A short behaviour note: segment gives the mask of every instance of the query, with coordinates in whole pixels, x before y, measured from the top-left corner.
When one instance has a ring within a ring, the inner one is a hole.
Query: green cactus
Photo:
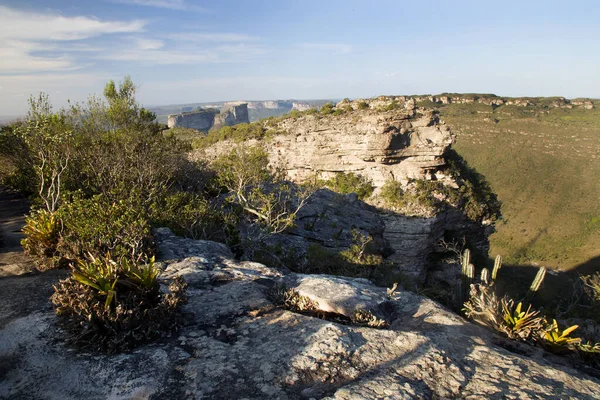
[[[496,280],[497,276],[498,273],[501,268],[502,264],[502,257],[501,255],[497,255],[495,259],[494,266],[492,273],[492,278],[491,276],[492,281]]]
[[[481,280],[484,284],[488,284],[489,282],[489,271],[487,268],[483,268],[481,272]]]
[[[531,284],[527,294],[525,298],[526,303],[530,303],[532,299],[541,286],[542,283],[545,277],[547,269],[544,267],[540,267],[534,279]]]
[[[474,268],[470,262],[470,250],[466,249],[463,254],[462,259],[461,281],[460,294],[460,304],[462,304],[468,299],[469,295],[470,284],[472,283],[474,275]]]
[[[471,256],[470,251],[469,249],[466,249],[463,254],[462,261],[462,274],[466,276],[467,274],[468,265],[470,264],[470,260]]]

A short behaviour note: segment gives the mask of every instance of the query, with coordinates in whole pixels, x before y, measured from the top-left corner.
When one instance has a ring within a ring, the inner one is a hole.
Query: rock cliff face
[[[207,131],[213,127],[231,126],[242,123],[249,123],[248,110],[248,106],[245,102],[237,105],[233,105],[229,107],[221,112],[217,109],[208,109],[189,112],[185,112],[173,115],[169,115],[168,120],[168,128],[178,127],[189,128],[203,131]]]
[[[301,182],[316,175],[328,179],[341,172],[352,172],[369,178],[375,187],[375,196],[366,201],[378,206],[377,194],[386,181],[395,180],[406,186],[411,179],[432,180],[454,187],[460,185],[448,174],[445,154],[453,141],[452,132],[435,113],[416,107],[415,99],[404,97],[383,97],[375,99],[339,103],[336,108],[350,110],[338,115],[311,114],[282,120],[273,129],[284,132],[263,143],[272,163],[285,169],[290,180]],[[434,269],[434,260],[438,258],[436,245],[443,237],[465,238],[472,249],[484,255],[489,251],[488,237],[494,228],[486,222],[469,220],[461,210],[447,209],[431,217],[410,216],[387,210],[373,208],[371,212],[377,214],[377,226],[382,225],[383,229],[359,229],[384,242],[393,253],[387,258],[396,265],[398,270],[416,283],[424,283],[430,278],[429,269]],[[303,248],[301,240],[323,244],[327,247],[339,248],[348,247],[349,243],[331,240],[331,235],[349,237],[352,226],[361,226],[352,215],[360,215],[367,220],[372,220],[364,212],[351,212],[351,203],[321,199],[309,202],[315,205],[300,212],[296,226],[303,227],[306,221],[312,221],[313,231],[295,228],[291,238],[278,239],[280,243],[296,248]],[[221,142],[204,151],[203,157],[212,158],[230,149],[233,143]],[[311,211],[320,202],[328,205],[325,210]],[[338,219],[330,228],[332,216],[327,216],[328,209]],[[446,279],[453,280],[458,271],[456,267],[450,274]],[[257,141],[250,141],[245,146],[257,145]],[[336,228],[347,225],[347,229]]]
[[[52,271],[41,275],[7,278],[0,281],[0,293],[11,293],[0,306],[0,397],[14,399],[63,399],[78,398],[101,399],[336,399],[529,398],[549,399],[562,398],[595,399],[600,391],[600,381],[539,349],[504,340],[466,321],[425,297],[401,291],[388,299],[385,289],[374,286],[366,280],[317,275],[286,274],[257,263],[235,261],[227,247],[218,243],[178,238],[162,228],[157,233],[157,242],[164,271],[160,278],[165,284],[180,275],[189,283],[186,323],[178,333],[125,354],[107,356],[72,350],[64,344],[64,333],[56,327],[56,316],[47,304],[48,293],[62,271]],[[277,285],[284,285],[317,303],[318,309],[337,316],[337,322],[284,310],[269,294]],[[356,310],[369,311],[390,325],[385,330],[338,322],[345,317],[352,316]]]
[[[415,101],[423,101],[427,100],[433,103],[442,104],[463,104],[478,103],[497,107],[504,105],[512,105],[522,107],[527,107],[539,105],[545,106],[549,108],[567,108],[580,107],[586,109],[591,109],[595,107],[594,102],[590,99],[574,99],[570,100],[563,97],[549,98],[521,98],[501,97],[493,95],[477,94],[440,94],[442,95],[422,96],[414,96]]]
[[[244,103],[230,108],[220,113],[215,116],[214,121],[213,127],[218,129],[224,126],[231,126],[242,123],[249,123],[248,109],[248,105]]]
[[[446,163],[443,156],[444,152],[453,141],[453,137],[448,127],[434,113],[417,111],[413,101],[407,101],[402,104],[400,109],[388,111],[376,111],[376,107],[381,107],[377,100],[372,100],[370,110],[333,116],[309,115],[296,119],[286,119],[276,127],[289,134],[276,136],[266,147],[274,164],[283,165],[291,178],[300,181],[317,174],[324,178],[328,178],[340,172],[353,172],[369,178],[378,190],[385,182],[392,179],[406,183],[410,179],[427,179],[444,167]],[[391,100],[387,99],[381,103],[389,105]],[[348,105],[356,106],[356,102]]]

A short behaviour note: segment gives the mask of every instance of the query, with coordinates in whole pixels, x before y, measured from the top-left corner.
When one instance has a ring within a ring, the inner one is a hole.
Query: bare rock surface
[[[115,355],[91,354],[71,349],[63,343],[64,335],[55,325],[56,319],[47,299],[61,272],[0,279],[1,306],[0,345],[0,398],[15,399],[308,399],[321,399],[542,398],[600,399],[600,381],[568,366],[551,363],[542,350],[531,349],[527,355],[512,353],[496,345],[498,338],[443,308],[433,301],[409,292],[400,292],[391,299],[386,299],[385,290],[362,280],[327,276],[287,275],[259,264],[234,261],[219,244],[199,243],[193,256],[190,241],[175,237],[163,229],[160,234],[162,250],[177,255],[184,248],[185,258],[163,259],[164,279],[178,275],[197,283],[189,288],[189,302],[185,307],[187,322],[180,332],[125,354]],[[283,282],[338,312],[358,306],[378,309],[390,323],[390,329],[377,329],[342,324],[284,310],[274,305],[266,294],[272,286]]]
[[[19,275],[26,274],[34,271],[33,263],[29,257],[25,256],[19,242],[24,238],[21,230],[26,222],[24,216],[28,211],[29,207],[26,199],[19,195],[4,188],[0,187],[0,277]]]

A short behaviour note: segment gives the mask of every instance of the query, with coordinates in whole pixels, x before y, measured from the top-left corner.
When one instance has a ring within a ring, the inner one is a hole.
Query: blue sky
[[[105,81],[129,75],[140,88],[138,98],[144,105],[153,105],[241,99],[258,99],[370,97],[385,94],[460,92],[494,93],[507,96],[533,96],[600,97],[600,2],[594,1],[391,1],[209,1],[175,0],[38,0],[0,0],[0,115],[17,115],[26,112],[28,96],[45,90],[58,107],[68,100],[84,101],[89,93],[101,93]]]

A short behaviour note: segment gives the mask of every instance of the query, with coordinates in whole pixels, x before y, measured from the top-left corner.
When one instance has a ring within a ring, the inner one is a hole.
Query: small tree
[[[29,98],[30,110],[27,122],[17,129],[34,158],[33,168],[36,174],[38,194],[49,212],[54,213],[58,207],[63,186],[62,180],[70,163],[73,149],[73,131],[64,112],[52,113],[47,93],[42,93],[36,98]]]
[[[310,197],[310,190],[296,187],[292,184],[283,180],[283,175],[282,171],[268,167],[268,155],[261,147],[245,148],[240,146],[235,148],[229,153],[218,158],[213,164],[217,174],[217,183],[232,195],[231,199],[239,205],[270,233],[281,233],[293,225],[296,215]]]

